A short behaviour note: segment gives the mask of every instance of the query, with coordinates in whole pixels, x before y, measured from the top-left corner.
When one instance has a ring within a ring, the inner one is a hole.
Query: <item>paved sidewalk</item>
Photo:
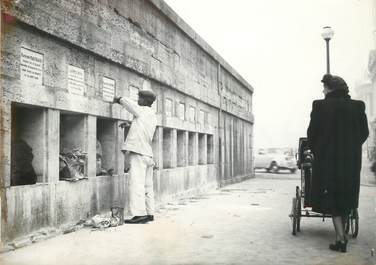
[[[0,256],[0,265],[44,265],[61,264],[68,265],[163,264],[268,264],[272,265],[281,264],[311,265],[316,264],[336,264],[341,265],[376,264],[376,257],[371,257],[370,252],[371,248],[376,248],[376,201],[376,187],[361,186],[360,231],[358,238],[350,241],[348,254],[329,251],[328,244],[335,238],[331,221],[314,218],[302,219],[301,227],[302,231],[295,237],[291,235],[291,222],[288,217],[296,185],[300,185],[299,174],[258,174],[256,178],[218,190],[206,195],[187,199],[168,205],[157,214],[155,222],[143,225],[125,225],[100,231],[85,229],[69,234],[59,236]]]

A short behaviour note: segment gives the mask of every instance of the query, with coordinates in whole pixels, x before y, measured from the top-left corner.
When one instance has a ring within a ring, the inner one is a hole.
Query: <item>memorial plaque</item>
[[[179,114],[178,112],[179,117],[181,120],[185,120],[185,104],[183,103],[179,103]]]
[[[114,98],[115,94],[115,80],[105,77],[103,77],[102,81],[102,85],[103,99],[106,101],[112,102]]]
[[[167,117],[172,117],[173,113],[173,103],[172,99],[167,98],[165,102],[166,106],[165,104],[165,113]]]
[[[138,102],[138,93],[139,89],[138,88],[134,86],[131,86],[129,87],[130,91],[130,99],[134,100],[134,101]]]
[[[23,81],[42,85],[43,81],[43,54],[38,53],[26,48],[22,47],[21,48],[20,71],[20,79]]]
[[[199,118],[198,122],[201,124],[204,124],[205,116],[205,112],[202,110],[200,110],[199,113]]]
[[[68,90],[71,94],[80,95],[84,95],[85,91],[85,74],[84,69],[70,65],[68,65]]]
[[[189,119],[191,122],[195,122],[196,110],[196,108],[192,106],[190,106],[189,111]]]

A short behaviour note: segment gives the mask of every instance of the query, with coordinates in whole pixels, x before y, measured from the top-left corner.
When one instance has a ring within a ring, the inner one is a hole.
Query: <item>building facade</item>
[[[371,160],[372,158],[375,146],[375,126],[374,128],[375,120],[375,108],[374,104],[376,103],[376,95],[371,79],[370,79],[367,71],[363,78],[359,80],[355,83],[355,88],[356,98],[363,101],[366,106],[366,113],[368,121],[369,131],[369,136],[365,143],[363,147],[364,152],[367,158]]]
[[[363,82],[359,82],[356,86],[357,97],[362,100],[366,103],[366,108],[370,131],[370,135],[367,141],[367,150],[368,156],[370,160],[376,160],[376,136],[375,132],[376,128],[376,112],[374,108],[376,107],[376,44],[376,1],[371,1],[372,5],[371,12],[373,17],[372,24],[373,24],[372,33],[374,36],[374,49],[369,52],[367,75],[367,77],[363,79]]]
[[[253,176],[253,140],[252,87],[161,0],[62,0],[56,1],[23,0],[19,1],[2,1],[2,35],[1,52],[2,56],[1,113],[1,242],[8,242],[47,227],[58,228],[109,210],[111,206],[127,207],[127,159],[120,149],[128,130],[120,125],[133,119],[131,114],[111,102],[114,96],[129,96],[137,100],[137,92],[146,82],[157,93],[157,99],[153,106],[157,114],[158,126],[153,141],[153,152],[157,167],[154,171],[154,187],[157,203],[162,203],[174,197],[201,192],[248,178]]]

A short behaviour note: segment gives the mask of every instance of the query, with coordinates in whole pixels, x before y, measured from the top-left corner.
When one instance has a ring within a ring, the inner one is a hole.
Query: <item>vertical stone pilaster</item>
[[[53,109],[47,109],[46,112],[47,119],[46,120],[47,138],[46,136],[47,146],[46,154],[47,160],[47,165],[46,180],[49,184],[49,198],[50,196],[49,205],[49,222],[51,226],[57,225],[58,221],[56,218],[56,208],[55,206],[56,202],[55,198],[56,188],[55,184],[59,182],[59,164],[60,142],[60,111]]]
[[[231,118],[230,121],[230,137],[229,141],[230,145],[229,152],[230,150],[230,157],[229,161],[230,171],[230,177],[231,179],[234,175],[234,125],[233,118]]]
[[[163,128],[158,126],[156,129],[154,136],[153,143],[153,152],[154,160],[156,164],[157,167],[161,169],[163,168]]]
[[[87,121],[86,123],[87,129],[85,133],[86,139],[87,164],[87,177],[95,177],[96,175],[96,142],[97,128],[96,124],[98,119],[94,116],[90,115],[87,116]]]
[[[203,137],[203,162],[205,164],[207,164],[208,160],[207,159],[207,135],[206,133]]]
[[[250,157],[249,156],[249,147],[248,149],[249,144],[248,135],[249,128],[248,128],[247,124],[244,124],[244,132],[243,136],[244,142],[244,170],[245,174],[248,174],[248,167],[250,162],[249,161]]]
[[[198,132],[194,133],[193,142],[193,165],[198,165],[199,161],[199,142],[198,133],[196,133]]]
[[[47,158],[47,174],[46,181],[52,183],[59,182],[59,169],[60,135],[60,110],[48,109],[47,112],[47,126],[46,124],[47,132],[47,152],[46,150]]]
[[[170,148],[171,156],[171,167],[173,168],[177,167],[177,129],[172,129],[171,134],[171,150]]]
[[[163,167],[163,127],[157,126],[154,136],[153,141],[153,158],[155,163],[158,168],[158,170],[153,171],[153,180],[154,188],[155,200],[159,200],[160,193],[161,187],[161,174]]]
[[[189,156],[188,151],[189,137],[189,133],[190,132],[186,131],[184,133],[184,155],[185,161],[184,165],[185,167],[188,166],[188,154]]]
[[[121,150],[122,145],[124,140],[124,132],[122,128],[118,126],[123,122],[121,121],[119,121],[115,123],[115,137],[116,141],[115,150],[116,155],[115,158],[115,170],[114,174],[120,175],[119,176],[124,174],[124,162],[125,158],[123,153]]]
[[[1,188],[5,188],[10,186],[11,180],[11,123],[11,102],[1,98],[2,117],[1,123],[0,134],[2,146],[0,163],[1,177]]]

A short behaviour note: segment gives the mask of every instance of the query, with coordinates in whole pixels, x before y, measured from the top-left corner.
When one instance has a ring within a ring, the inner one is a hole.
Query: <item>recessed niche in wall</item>
[[[190,166],[195,165],[195,153],[197,149],[197,145],[196,136],[197,133],[193,132],[189,132],[188,135],[188,165]]]
[[[117,129],[116,125],[116,121],[109,119],[101,118],[97,118],[97,132],[96,155],[96,175],[112,175],[114,171],[115,167],[116,155],[116,129]]]
[[[199,133],[198,138],[198,144],[199,148],[198,153],[198,163],[201,164],[206,164],[207,162],[207,153],[206,148],[207,150],[206,138],[206,134]]]
[[[173,167],[172,162],[172,151],[173,146],[172,139],[172,129],[168,128],[163,128],[163,168],[171,168]]]
[[[46,156],[47,147],[46,140],[46,130],[47,126],[46,121],[46,109],[39,107],[28,105],[24,105],[13,103],[11,113],[11,186],[22,185],[28,185],[46,181],[45,180]]]
[[[60,180],[65,179],[78,179],[83,178],[87,176],[87,128],[87,116],[81,114],[69,112],[63,112],[63,110],[60,114],[60,159],[59,174]]]
[[[207,138],[207,163],[209,164],[213,164],[214,162],[214,149],[213,151],[214,144],[213,135],[209,135],[208,133]]]
[[[187,166],[187,133],[186,131],[178,130],[177,133],[177,166],[179,167],[183,167]]]

